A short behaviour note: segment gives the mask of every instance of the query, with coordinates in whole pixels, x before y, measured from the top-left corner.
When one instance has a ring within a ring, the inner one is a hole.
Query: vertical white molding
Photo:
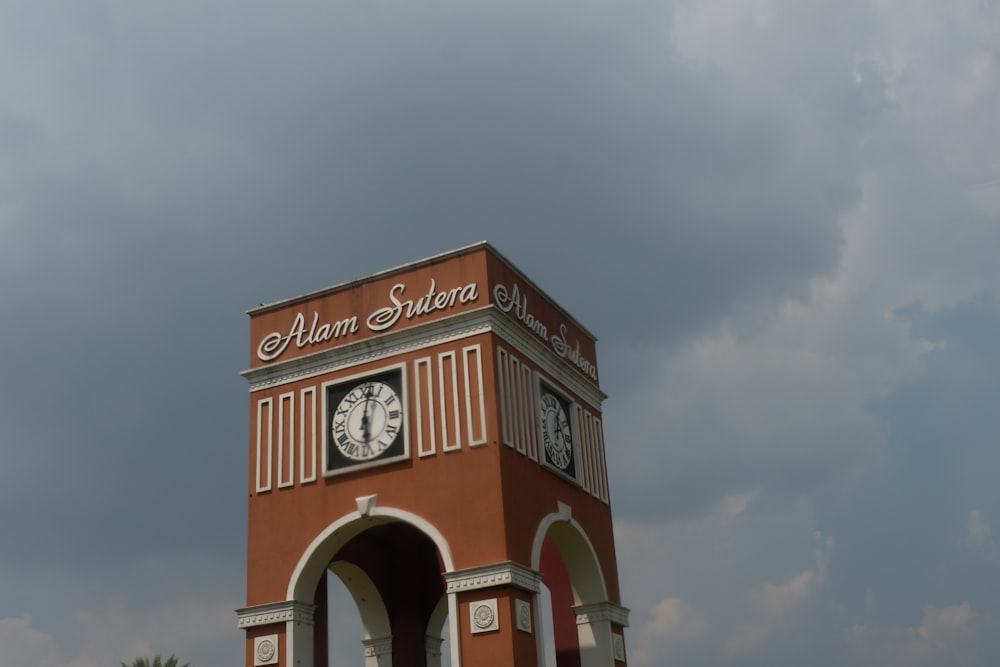
[[[257,407],[256,469],[256,493],[271,491],[273,432],[273,399],[269,398],[258,400]],[[266,461],[263,460],[265,439],[263,414],[266,410],[267,414],[266,427]],[[266,476],[261,475],[266,462]]]
[[[521,363],[521,381],[518,387],[521,391],[521,440],[516,450],[532,459],[538,432],[538,407],[535,400],[535,390],[538,384],[535,373],[527,364]]]
[[[525,428],[523,375],[521,361],[511,354],[510,358],[511,364],[510,369],[512,393],[512,413],[514,428],[514,435],[513,439],[517,450],[520,454],[525,454]]]
[[[457,593],[447,593],[448,597],[449,615],[448,619],[449,629],[449,638],[451,657],[451,667],[461,667],[461,641],[460,624],[458,615],[459,607],[457,597]]]
[[[514,446],[512,427],[512,412],[510,392],[510,377],[509,356],[505,349],[497,347],[497,360],[498,374],[501,403],[501,411],[502,439],[505,445],[512,447]]]
[[[456,356],[454,350],[438,354],[438,368],[442,445],[443,452],[453,451],[461,449],[461,434],[459,404],[459,394]],[[450,442],[449,421],[447,412],[448,404],[446,374],[445,367],[450,364],[451,394],[451,404],[454,421],[454,440]]]
[[[278,488],[286,488],[294,485],[295,471],[294,461],[295,445],[295,395],[292,391],[278,396],[278,430],[277,465],[278,473],[277,478]],[[287,467],[285,463],[286,457],[288,460]]]
[[[595,426],[595,432],[597,436],[598,468],[598,478],[600,494],[600,499],[607,504],[609,500],[605,445],[603,438],[603,431],[601,421],[596,417],[594,418]]]
[[[301,390],[300,401],[299,431],[300,435],[299,449],[300,473],[300,483],[314,482],[317,478],[317,417],[316,410],[317,404],[315,387],[309,387]],[[307,471],[307,461],[309,467]]]
[[[587,476],[591,479],[586,489],[593,496],[597,498],[601,498],[601,487],[599,466],[597,465],[599,454],[597,450],[597,432],[595,420],[598,419],[588,411],[583,413],[586,424],[585,429],[587,436]]]
[[[525,452],[529,459],[538,461],[538,449],[540,422],[539,407],[539,374],[524,366],[523,385],[525,399]]]
[[[481,346],[477,344],[463,348],[463,370],[466,390],[465,399],[468,430],[468,439],[470,448],[487,444],[486,427],[486,414]],[[470,356],[475,356],[475,376],[478,392],[478,404],[476,408],[477,412],[473,410],[471,389],[472,384],[471,369],[469,361]],[[478,412],[478,419],[477,425],[476,416]],[[476,431],[478,425],[478,438]]]
[[[416,403],[418,456],[422,457],[436,454],[436,429],[435,425],[431,362],[430,356],[414,360],[415,379],[414,383]],[[426,414],[429,425],[429,443],[424,443],[424,420]],[[421,385],[421,377],[426,377],[426,386]],[[427,406],[423,405],[426,397]]]
[[[574,438],[573,446],[576,465],[575,475],[578,482],[583,478],[584,470],[583,437]],[[583,434],[584,430],[584,412],[581,406],[573,401],[571,409],[571,422],[573,433],[579,434]]]
[[[286,665],[293,665],[310,666],[314,664],[313,647],[313,635],[316,630],[311,622],[307,624],[300,621],[288,620],[286,624],[285,644],[286,648]]]
[[[581,471],[580,478],[582,489],[588,492],[592,492],[593,488],[593,471],[592,467],[593,455],[592,416],[588,411],[582,411],[582,415],[580,437],[580,457]]]

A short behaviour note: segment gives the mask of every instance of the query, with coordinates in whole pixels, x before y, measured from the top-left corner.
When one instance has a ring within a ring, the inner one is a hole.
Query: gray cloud
[[[636,621],[629,647],[651,665],[661,647],[691,664],[797,664],[817,645],[858,665],[878,655],[954,656],[918,633],[924,625],[938,638],[963,614],[986,627],[997,612],[956,585],[954,599],[927,599],[924,624],[881,618],[846,644],[837,637],[859,619],[831,604],[849,584],[838,578],[838,547],[816,560],[819,494],[897,463],[892,418],[873,411],[873,402],[922,377],[932,345],[913,329],[910,313],[940,314],[997,289],[997,87],[996,9],[981,3],[737,3],[714,0],[695,3],[536,3],[326,4],[250,2],[120,6],[112,3],[25,5],[0,9],[0,350],[0,523],[11,538],[0,547],[0,573],[15,583],[0,604],[0,646],[36,651],[36,664],[88,665],[99,657],[86,637],[134,634],[155,648],[170,637],[148,630],[169,606],[205,618],[242,601],[238,578],[154,609],[132,595],[165,593],[145,578],[175,581],[187,572],[219,573],[242,562],[246,429],[245,384],[237,374],[247,363],[245,309],[487,238],[599,335],[615,509],[630,527],[619,547]],[[738,615],[784,594],[801,601],[799,626],[741,624]],[[195,662],[240,652],[168,623]],[[729,631],[745,650],[723,655],[704,641]],[[36,594],[52,581],[76,592],[54,605]],[[103,587],[112,588],[138,621],[125,624],[114,598],[88,599]],[[663,589],[638,586],[635,572],[663,572]],[[166,562],[159,574],[143,568],[153,553]],[[56,606],[90,613],[89,627]],[[690,539],[690,552],[675,551],[674,539]],[[821,530],[836,543],[837,524]]]

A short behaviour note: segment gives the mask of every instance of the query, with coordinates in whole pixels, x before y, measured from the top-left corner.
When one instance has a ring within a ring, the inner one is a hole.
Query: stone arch
[[[547,515],[540,522],[534,538],[531,555],[531,567],[537,571],[540,569],[543,545],[546,538],[551,539],[559,550],[571,579],[575,604],[580,605],[599,603],[607,600],[607,591],[604,576],[595,550],[588,536],[580,524],[573,519],[569,507],[560,503],[558,512]]]
[[[381,508],[374,505],[374,497],[358,498],[359,508],[363,505],[362,501],[372,499],[371,504],[355,512],[348,513],[334,521],[315,538],[301,556],[290,578],[286,599],[309,603],[322,575],[338,550],[357,535],[374,526],[399,521],[413,525],[435,543],[447,573],[454,570],[454,563],[448,542],[433,524],[418,515],[392,507]]]
[[[361,618],[366,645],[391,637],[391,625],[383,598],[372,580],[359,566],[346,561],[335,561],[329,565],[329,571],[338,577],[350,594]],[[366,667],[370,664],[373,667],[378,665],[377,659],[366,659]]]
[[[442,596],[428,622],[426,631],[427,643],[427,663],[428,667],[441,667],[441,640],[444,623],[449,617],[449,597],[447,594]]]
[[[547,540],[556,548],[564,566],[576,619],[575,648],[567,649],[574,653],[579,652],[579,666],[584,667],[610,667],[614,665],[613,641],[611,624],[604,610],[619,607],[608,600],[606,581],[596,551],[582,526],[571,517],[571,508],[560,501],[557,512],[545,516],[539,523],[532,546],[531,567],[537,571],[543,571],[543,551]],[[545,625],[541,617],[541,595],[535,595],[536,626],[540,629]],[[544,638],[540,631],[537,635],[538,654],[540,661],[544,650]],[[557,636],[568,637],[557,630]]]
[[[358,566],[342,561],[334,561],[337,552],[354,538],[374,527],[397,523],[407,524],[421,533],[435,545],[446,573],[454,570],[454,562],[449,544],[439,530],[427,520],[413,513],[393,507],[377,507],[375,495],[357,499],[358,511],[343,515],[318,534],[303,552],[290,577],[287,589],[287,600],[311,605],[316,590],[328,568],[344,581],[361,613],[367,641],[375,641],[391,636],[390,623],[386,607],[370,578]],[[313,626],[303,623],[292,623],[288,629],[287,653],[289,664],[298,667],[310,667],[314,664],[313,647]],[[453,665],[458,665],[457,658],[458,635],[456,624],[453,619],[450,630]],[[455,602],[452,595],[446,595],[445,613],[440,619],[441,624],[450,611],[454,620]],[[364,604],[358,602],[362,597],[369,601]],[[343,574],[347,574],[353,581],[346,580]]]

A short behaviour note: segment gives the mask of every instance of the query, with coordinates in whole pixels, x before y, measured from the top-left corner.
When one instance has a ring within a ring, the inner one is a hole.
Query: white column
[[[391,667],[392,663],[392,636],[372,638],[362,640],[364,647],[365,667]]]
[[[612,630],[612,622],[624,627],[628,625],[629,610],[611,602],[575,606],[581,662],[582,667],[613,667],[615,660],[615,643]]]

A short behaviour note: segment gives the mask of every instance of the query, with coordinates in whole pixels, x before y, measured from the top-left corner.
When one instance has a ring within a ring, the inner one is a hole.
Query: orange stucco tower
[[[458,667],[532,667],[543,664],[546,646],[554,645],[559,667],[625,666],[624,630],[628,614],[620,599],[605,460],[595,338],[488,244],[480,243],[341,285],[250,310],[251,366],[244,374],[250,385],[249,497],[247,607],[238,610],[239,626],[246,630],[246,666],[327,667],[329,655],[363,655],[366,667]],[[328,646],[325,577],[339,576],[356,603],[365,633],[354,646]],[[551,621],[543,617],[543,586],[551,596]]]

